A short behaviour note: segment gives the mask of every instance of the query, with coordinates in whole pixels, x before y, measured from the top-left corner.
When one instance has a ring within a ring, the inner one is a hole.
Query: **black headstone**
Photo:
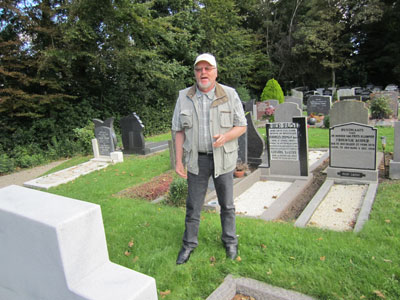
[[[257,167],[262,163],[262,154],[264,150],[265,146],[265,144],[264,140],[259,133],[255,127],[253,121],[252,117],[250,113],[246,113],[247,125],[247,151],[248,149],[247,156],[247,160],[250,165]]]
[[[135,112],[129,115],[124,117],[120,120],[122,140],[123,145],[124,149],[124,153],[133,153],[144,154],[145,150],[145,141],[143,133],[144,126],[142,122]]]

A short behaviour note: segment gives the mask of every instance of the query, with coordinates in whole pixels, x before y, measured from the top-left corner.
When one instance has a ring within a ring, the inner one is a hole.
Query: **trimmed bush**
[[[270,79],[267,83],[261,95],[260,101],[264,101],[274,99],[279,101],[279,103],[283,103],[284,101],[284,95],[280,85],[279,84],[275,79]]]

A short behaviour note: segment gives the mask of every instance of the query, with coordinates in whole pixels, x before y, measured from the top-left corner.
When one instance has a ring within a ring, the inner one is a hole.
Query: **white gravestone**
[[[14,185],[0,189],[0,299],[9,300],[140,300],[157,300],[156,284],[154,278],[148,276],[113,263],[109,261],[105,236],[100,207],[98,205]]]

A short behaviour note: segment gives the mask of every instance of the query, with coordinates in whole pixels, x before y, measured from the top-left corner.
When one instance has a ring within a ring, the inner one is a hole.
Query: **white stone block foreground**
[[[84,299],[103,300],[150,300],[157,299],[156,283],[154,278],[148,276],[113,263],[109,260],[100,206],[98,205],[14,185],[0,189],[0,299],[15,300],[79,300]]]

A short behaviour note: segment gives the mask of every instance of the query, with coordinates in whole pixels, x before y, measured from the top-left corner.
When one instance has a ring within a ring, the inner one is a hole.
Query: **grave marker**
[[[95,204],[18,186],[13,185],[0,189],[0,300],[51,300],[60,299],[83,300],[157,300],[156,282],[153,278],[116,264],[109,261],[107,246],[100,206]]]
[[[285,104],[286,102],[291,103],[296,103],[301,110],[302,110],[302,99],[295,97],[289,96],[285,96]]]
[[[394,179],[400,179],[400,122],[396,121],[394,125],[394,147],[393,158],[390,162],[389,167],[389,178]]]
[[[334,103],[330,111],[330,127],[351,122],[353,122],[368,125],[369,118],[368,113],[368,109],[364,103],[359,101],[349,100],[344,101],[339,101]]]
[[[369,181],[377,181],[377,160],[376,156],[377,134],[377,129],[367,125],[352,122],[339,125],[330,128],[330,141],[329,150],[330,158],[329,167],[327,171],[329,177],[349,179],[359,179]]]
[[[113,128],[113,124],[114,118],[107,118],[104,122],[98,119],[93,119],[95,126],[95,136],[97,140],[98,144],[99,154],[102,156],[110,156],[111,153],[115,151],[117,142],[116,136]]]
[[[258,131],[255,127],[252,119],[251,114],[246,114],[247,124],[247,160],[248,164],[254,165],[255,166],[259,166],[262,162],[262,154],[264,150],[265,146],[265,144],[264,140],[261,136]]]
[[[321,113],[325,115],[329,115],[331,106],[331,96],[316,95],[312,95],[308,98],[307,103],[307,114],[311,116],[312,113],[317,114]]]
[[[134,112],[120,119],[122,139],[124,150],[122,151],[126,154],[140,154],[144,155],[158,151],[168,148],[168,141],[155,142],[151,143],[146,143],[143,133],[144,127],[145,127],[143,123],[135,112]]]
[[[304,176],[308,176],[308,151],[307,130],[306,117],[293,117],[293,122],[277,122],[266,124],[268,157],[271,175]]]
[[[280,104],[276,107],[274,115],[274,122],[292,122],[292,118],[302,116],[302,111],[296,103],[286,102],[281,104]]]

